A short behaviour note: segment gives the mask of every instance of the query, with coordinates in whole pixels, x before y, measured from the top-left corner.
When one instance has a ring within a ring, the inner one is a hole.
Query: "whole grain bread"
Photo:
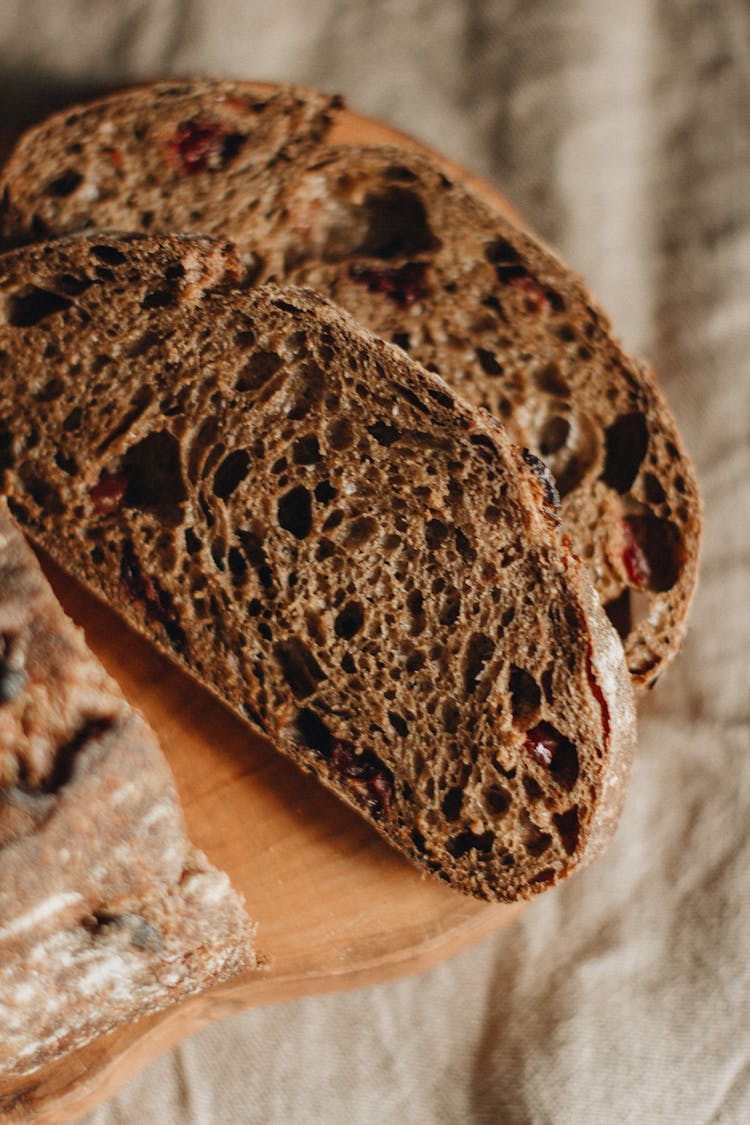
[[[632,695],[621,647],[559,525],[551,479],[537,458],[516,448],[490,416],[463,403],[446,384],[314,293],[272,288],[243,290],[238,261],[227,247],[182,237],[98,236],[23,248],[0,258],[0,347],[4,358],[0,408],[0,466],[13,510],[37,542],[182,666],[362,814],[415,863],[459,889],[491,900],[510,900],[543,890],[599,851],[614,829],[634,747]]]
[[[206,234],[221,233],[225,209],[216,193],[217,180],[221,182],[221,195],[225,201],[243,195],[242,216],[236,213],[236,231],[247,251],[263,227],[265,189],[275,184],[275,169],[302,158],[324,139],[340,99],[304,87],[196,79],[164,81],[119,91],[88,104],[69,107],[53,115],[18,141],[5,167],[0,187],[0,243],[16,243],[95,226],[156,232],[188,229]]]
[[[58,115],[32,130],[21,140],[0,181],[5,201],[1,229],[8,238],[28,238],[45,231],[61,233],[95,225],[128,229],[214,233],[233,240],[259,280],[310,286],[342,305],[370,330],[394,342],[446,380],[468,401],[487,408],[506,425],[513,439],[543,458],[552,470],[562,497],[562,517],[576,553],[587,563],[602,602],[623,639],[630,673],[636,685],[652,684],[681,646],[696,577],[702,515],[695,475],[671,413],[650,371],[627,357],[615,341],[606,317],[577,277],[536,240],[519,230],[421,156],[396,149],[326,148],[325,126],[336,106],[320,107],[310,90],[293,95],[305,106],[294,160],[277,160],[278,150],[292,156],[292,147],[259,127],[250,168],[232,156],[204,160],[202,145],[226,132],[213,107],[224,86],[198,83],[183,87],[180,103],[164,98],[161,86],[100,101],[72,116]],[[191,124],[198,134],[199,171],[176,157],[175,138]],[[280,87],[259,116],[273,120],[293,96]],[[123,163],[115,173],[111,166],[112,145]]]
[[[702,517],[695,473],[669,408],[651,372],[626,356],[613,337],[608,320],[577,277],[546,248],[445,175],[429,159],[393,148],[333,148],[290,173],[272,227],[264,233],[262,281],[309,286],[341,304],[370,330],[398,344],[431,370],[440,373],[464,398],[498,416],[514,440],[543,459],[553,473],[562,500],[561,517],[578,556],[587,563],[600,599],[623,640],[629,669],[636,685],[652,684],[681,646],[695,586]],[[222,231],[232,238],[230,223]]]
[[[111,1030],[254,965],[253,928],[227,878],[188,842],[171,773],[153,734],[86,646],[83,635],[64,614],[23,536],[0,499],[0,1079],[22,1076]]]

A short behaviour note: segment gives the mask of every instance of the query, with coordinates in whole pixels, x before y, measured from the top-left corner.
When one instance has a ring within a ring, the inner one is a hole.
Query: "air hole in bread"
[[[479,633],[472,633],[465,649],[463,682],[465,694],[470,697],[477,689],[477,682],[485,666],[495,651],[495,642],[485,634]]]
[[[682,565],[684,548],[678,527],[670,521],[649,515],[634,515],[623,521],[628,533],[625,551],[625,566],[630,580],[634,586],[658,592],[669,591],[678,580]]]
[[[477,348],[476,352],[481,368],[488,376],[493,377],[502,375],[504,371],[503,366],[498,362],[495,354],[488,350],[481,348]]]
[[[487,855],[491,852],[494,841],[494,834],[491,830],[478,834],[470,830],[466,830],[446,842],[446,850],[455,858],[460,858],[471,850]]]
[[[277,511],[279,525],[298,539],[302,540],[308,536],[312,527],[312,501],[310,492],[303,486],[297,486],[285,494],[278,500]]]
[[[92,279],[87,276],[82,277],[68,273],[64,273],[56,276],[53,283],[56,289],[71,297],[77,297],[82,294],[94,283]]]
[[[511,695],[511,706],[514,723],[525,730],[533,723],[541,703],[541,689],[531,674],[524,669],[515,665],[511,665],[509,688]]]
[[[250,460],[249,456],[245,450],[236,450],[223,459],[214,477],[213,488],[214,493],[219,499],[226,500],[246,477],[249,470]]]
[[[567,854],[572,856],[578,845],[580,826],[578,805],[574,805],[564,813],[554,814],[553,819],[560,839]]]
[[[441,243],[430,228],[424,203],[417,193],[404,188],[392,187],[382,192],[367,194],[362,209],[365,227],[364,234],[353,252],[366,256],[387,260],[399,257],[404,257],[438,248]],[[332,253],[335,258],[341,252],[334,243],[325,255],[328,259]]]
[[[523,845],[528,854],[534,857],[539,857],[547,851],[552,842],[552,836],[539,828],[524,809],[520,814],[518,823],[521,830]]]
[[[463,802],[463,791],[460,787],[449,788],[442,801],[441,807],[446,820],[451,821],[455,821],[459,819]]]
[[[298,439],[295,443],[293,447],[292,455],[294,463],[300,465],[312,465],[317,463],[322,459],[317,436],[313,434],[308,434]]]
[[[52,402],[61,397],[65,392],[65,386],[62,380],[58,378],[51,378],[45,384],[35,396],[38,402]]]
[[[315,500],[324,505],[330,503],[338,494],[337,489],[332,486],[329,480],[322,480],[315,487],[314,492]]]
[[[326,675],[316,658],[304,642],[299,637],[290,637],[274,645],[274,654],[284,677],[296,698],[305,698],[315,692],[318,683],[326,679]]]
[[[604,608],[611,623],[621,638],[625,641],[631,630],[632,626],[630,590],[626,586],[619,595],[604,604]]]
[[[507,812],[511,805],[512,799],[510,792],[502,786],[494,785],[487,790],[484,797],[485,803],[490,812],[496,817],[500,818]]]
[[[455,624],[460,614],[461,608],[461,594],[456,588],[451,586],[447,589],[443,603],[440,611],[439,620],[440,624],[450,626]]]
[[[38,287],[31,287],[22,294],[12,295],[8,298],[6,309],[6,320],[9,325],[15,327],[30,327],[36,325],[46,318],[71,307],[73,301],[57,294]]]
[[[535,778],[525,773],[522,778],[522,783],[527,799],[532,803],[536,802],[543,794],[543,790]]]
[[[333,751],[333,738],[329,729],[317,713],[308,707],[300,709],[297,713],[294,724],[286,731],[292,741],[300,743],[327,759]]]
[[[247,563],[241,551],[235,546],[231,546],[227,555],[227,563],[230,571],[234,578],[240,581],[244,578],[247,572]]]
[[[355,636],[363,626],[365,618],[364,608],[360,602],[350,600],[339,612],[334,621],[334,630],[337,636],[347,640]]]
[[[273,352],[265,350],[258,350],[251,356],[239,375],[235,384],[236,390],[243,393],[259,390],[279,369],[282,365],[283,361],[281,357]]]
[[[666,493],[659,479],[653,473],[645,472],[642,479],[645,496],[648,503],[657,505],[663,503],[666,499]]]
[[[74,457],[65,455],[61,450],[57,450],[54,456],[55,462],[61,470],[70,476],[75,476],[78,472],[78,466]],[[2,468],[2,458],[0,455],[0,468]]]
[[[649,438],[646,420],[642,414],[638,412],[620,416],[606,431],[605,436],[606,458],[601,480],[622,495],[629,490],[634,482],[647,451]]]
[[[401,715],[393,711],[388,711],[388,719],[391,725],[398,735],[403,738],[407,738],[409,729],[407,723]]]
[[[177,301],[177,292],[174,290],[169,290],[159,289],[146,294],[141,303],[141,307],[145,310],[163,308],[169,307],[175,305]]]
[[[59,514],[64,510],[64,506],[54,486],[37,475],[32,465],[28,463],[22,463],[18,469],[18,474],[24,489],[28,494],[41,509],[53,514]]]
[[[386,447],[391,445],[399,437],[400,431],[396,426],[391,425],[379,419],[378,421],[367,427],[368,432],[372,435],[379,444]]]
[[[150,434],[128,449],[122,458],[121,470],[128,483],[124,501],[125,507],[153,512],[165,526],[178,527],[182,520],[184,502],[187,494],[180,463],[180,448],[177,440],[169,431],[161,430]]]
[[[115,247],[104,244],[99,244],[89,247],[89,254],[110,266],[115,266],[127,262],[127,256]]]
[[[186,527],[184,534],[185,544],[188,555],[194,555],[201,549],[202,543],[192,527]]]
[[[68,168],[60,175],[48,183],[44,190],[46,194],[59,198],[64,198],[69,196],[79,187],[82,182],[83,178],[80,172],[73,168]]]

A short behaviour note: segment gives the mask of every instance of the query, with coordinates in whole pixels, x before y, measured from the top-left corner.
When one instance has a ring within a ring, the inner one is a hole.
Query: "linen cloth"
[[[4,0],[0,5],[0,120],[3,127],[27,120],[88,88],[163,75],[200,73],[307,83],[346,94],[351,107],[399,126],[495,182],[539,232],[585,275],[629,349],[652,360],[698,469],[706,511],[701,577],[685,650],[654,691],[639,701],[639,754],[621,825],[609,850],[594,866],[530,904],[511,927],[425,974],[380,987],[248,1011],[206,1030],[156,1061],[84,1121],[86,1125],[372,1125],[379,1123],[498,1125],[739,1125],[750,1121],[750,231],[750,10],[746,0],[567,0],[278,0],[272,5],[255,0]]]

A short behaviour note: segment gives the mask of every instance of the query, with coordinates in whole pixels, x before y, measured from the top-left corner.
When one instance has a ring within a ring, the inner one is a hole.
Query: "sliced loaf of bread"
[[[624,642],[629,670],[636,685],[652,684],[680,647],[696,579],[701,513],[695,475],[671,413],[650,372],[626,356],[614,339],[607,319],[578,278],[547,249],[445,175],[427,158],[397,149],[325,148],[328,109],[309,92],[265,94],[270,108],[300,102],[304,108],[286,124],[302,123],[296,150],[271,130],[258,128],[253,145],[236,158],[217,156],[226,133],[214,107],[225,86],[194,82],[175,100],[159,86],[97,102],[73,115],[58,115],[32,130],[20,141],[0,181],[1,232],[10,240],[104,225],[124,229],[213,233],[234,240],[259,280],[310,286],[344,306],[367,328],[394,342],[445,379],[467,400],[490,410],[518,441],[550,465],[562,497],[562,517],[577,555],[587,563],[601,599]],[[191,124],[197,129],[196,159],[180,159],[178,138]],[[277,114],[264,108],[260,120],[276,121]],[[120,155],[121,168],[112,169],[111,149]],[[279,150],[295,160],[277,159]]]
[[[37,542],[181,665],[368,819],[415,863],[459,889],[492,900],[510,900],[543,890],[599,851],[614,829],[634,748],[632,693],[619,641],[559,526],[550,476],[535,456],[517,449],[490,416],[463,403],[444,382],[313,293],[275,288],[242,290],[236,258],[222,245],[176,237],[98,236],[28,247],[0,257],[0,468],[13,510]]]
[[[0,1079],[7,1080],[26,1074],[109,1031],[256,964],[252,927],[228,879],[188,842],[171,773],[154,736],[86,646],[82,634],[65,615],[5,505],[0,500]]]

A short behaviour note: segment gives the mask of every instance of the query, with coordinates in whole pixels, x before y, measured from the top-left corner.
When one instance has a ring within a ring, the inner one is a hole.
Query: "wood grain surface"
[[[390,848],[370,826],[253,733],[225,708],[118,621],[109,611],[43,559],[64,608],[84,628],[91,647],[156,730],[175,774],[191,838],[245,895],[249,912],[258,925],[258,947],[270,958],[267,966],[121,1029],[10,1086],[0,1086],[0,1121],[44,1125],[69,1121],[93,1109],[155,1057],[198,1029],[241,1009],[338,989],[367,986],[425,969],[511,922],[520,906],[487,905],[422,876]],[[418,142],[378,123],[344,111],[334,129],[334,142],[388,144],[420,150]],[[517,214],[496,190],[440,157],[445,172],[465,182],[516,221]]]

